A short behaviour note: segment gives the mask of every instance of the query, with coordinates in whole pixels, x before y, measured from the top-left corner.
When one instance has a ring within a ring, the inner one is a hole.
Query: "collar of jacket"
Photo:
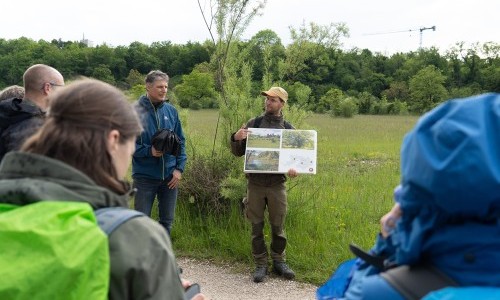
[[[268,114],[264,114],[263,117],[267,120],[271,122],[279,122],[283,120],[284,118],[282,113],[279,114],[281,115],[275,116],[277,115]]]
[[[61,161],[37,154],[13,151],[8,153],[3,159],[0,168],[0,188],[1,202],[22,205],[46,200],[55,201],[70,201],[87,202],[95,209],[103,207],[114,207],[116,206],[127,207],[130,192],[123,195],[119,195],[108,189],[98,185],[90,178],[80,171]]]
[[[154,110],[154,105],[152,101],[146,96],[148,95],[143,95],[139,100],[140,105],[149,110]],[[162,103],[155,108],[158,109],[162,107],[167,102],[169,101],[165,100],[161,102]]]
[[[43,111],[31,101],[26,99],[26,100],[15,98],[11,98],[0,102],[0,127],[4,128],[12,124],[34,116],[44,116],[45,112]]]

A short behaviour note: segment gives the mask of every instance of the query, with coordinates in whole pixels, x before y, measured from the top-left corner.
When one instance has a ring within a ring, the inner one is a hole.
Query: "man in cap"
[[[43,123],[45,118],[45,113],[47,109],[49,100],[49,96],[58,86],[64,86],[64,79],[60,72],[54,68],[43,64],[37,64],[28,68],[23,75],[24,87],[24,98],[21,99],[16,97],[9,99],[0,102],[0,161],[6,153],[20,148],[26,139],[36,132]]]
[[[275,273],[288,279],[293,279],[295,275],[285,262],[285,249],[287,240],[284,231],[284,226],[287,209],[287,199],[285,182],[286,178],[285,174],[264,174],[252,173],[247,175],[247,195],[244,201],[245,212],[247,219],[252,223],[252,253],[256,266],[253,276],[254,282],[262,282],[267,274],[268,268],[268,252],[263,233],[266,205],[268,209],[272,235],[271,239],[270,252],[273,263],[273,269]],[[244,156],[246,148],[246,138],[250,128],[261,128],[294,129],[283,117],[282,110],[288,99],[288,93],[281,87],[272,87],[268,90],[261,93],[265,98],[265,110],[264,114],[256,118],[251,119],[236,132],[231,135],[231,152],[237,156]],[[287,175],[292,178],[298,176],[295,169],[289,169]]]

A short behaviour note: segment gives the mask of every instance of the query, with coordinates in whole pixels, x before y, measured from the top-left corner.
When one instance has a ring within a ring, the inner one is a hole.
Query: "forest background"
[[[289,263],[297,272],[297,279],[318,284],[326,280],[339,263],[352,256],[347,247],[352,241],[364,248],[370,247],[379,228],[378,220],[392,205],[392,190],[399,182],[399,149],[403,136],[414,124],[419,116],[449,98],[464,97],[485,92],[500,92],[500,46],[497,42],[469,45],[459,41],[451,49],[424,48],[406,53],[398,53],[388,56],[365,49],[341,50],[342,41],[349,37],[349,30],[343,22],[324,25],[310,23],[291,29],[292,43],[283,45],[279,36],[271,30],[262,30],[246,42],[240,39],[242,33],[265,4],[260,1],[238,0],[217,0],[212,10],[202,13],[211,37],[203,43],[191,42],[181,45],[162,40],[148,45],[138,42],[125,46],[111,47],[106,44],[92,47],[82,42],[56,40],[48,41],[34,41],[23,37],[11,40],[0,39],[0,88],[14,84],[22,85],[22,74],[31,64],[44,63],[59,69],[68,82],[81,76],[96,78],[119,87],[134,101],[144,92],[144,76],[151,70],[160,69],[170,74],[168,101],[179,107],[186,136],[188,162],[182,181],[176,220],[172,234],[173,244],[178,254],[210,259],[243,262],[243,269],[252,269],[249,226],[242,215],[240,204],[246,189],[242,158],[233,157],[229,150],[229,136],[250,118],[261,114],[263,102],[259,92],[273,85],[283,86],[289,93],[289,100],[284,112],[285,118],[297,128],[318,130],[318,174],[304,176],[288,181],[289,211],[286,223],[289,245],[287,252]]]
[[[290,94],[290,105],[296,105],[311,112],[339,114],[339,101],[347,99],[356,104],[355,114],[399,114],[403,113],[420,114],[449,98],[463,97],[488,91],[500,92],[500,44],[494,42],[470,45],[459,42],[450,49],[425,48],[407,53],[398,53],[388,56],[365,49],[354,49],[347,51],[340,49],[342,39],[348,37],[348,29],[342,24],[320,25],[311,23],[292,30],[293,42],[286,46],[281,43],[280,37],[270,30],[262,30],[247,41],[231,40],[234,55],[243,64],[248,64],[251,69],[250,81],[252,96],[258,96],[263,80],[280,83]],[[27,67],[35,63],[45,63],[58,69],[68,79],[83,76],[99,79],[131,92],[134,97],[141,93],[145,74],[154,69],[164,70],[170,77],[170,100],[183,108],[197,109],[218,108],[216,78],[216,65],[213,58],[217,50],[213,42],[190,42],[180,45],[167,41],[157,42],[150,45],[134,42],[127,46],[110,47],[105,44],[90,48],[83,42],[54,40],[49,41],[20,38],[12,40],[0,39],[0,89],[13,84],[22,85],[22,75]]]

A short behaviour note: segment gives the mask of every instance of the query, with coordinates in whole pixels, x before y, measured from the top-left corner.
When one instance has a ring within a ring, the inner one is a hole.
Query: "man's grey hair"
[[[153,70],[146,75],[145,82],[147,84],[151,84],[158,80],[165,80],[168,84],[169,78],[169,76],[165,73],[159,70]]]
[[[24,87],[22,87],[17,85],[13,85],[8,87],[0,91],[0,101],[12,98],[23,99],[25,94],[25,92]]]

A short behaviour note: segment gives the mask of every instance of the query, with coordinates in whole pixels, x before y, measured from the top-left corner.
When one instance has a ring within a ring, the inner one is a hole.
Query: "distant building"
[[[88,47],[94,47],[94,45],[93,41],[91,41],[85,38],[85,37],[84,33],[83,36],[81,40],[80,39],[80,43],[86,44],[85,45]]]

